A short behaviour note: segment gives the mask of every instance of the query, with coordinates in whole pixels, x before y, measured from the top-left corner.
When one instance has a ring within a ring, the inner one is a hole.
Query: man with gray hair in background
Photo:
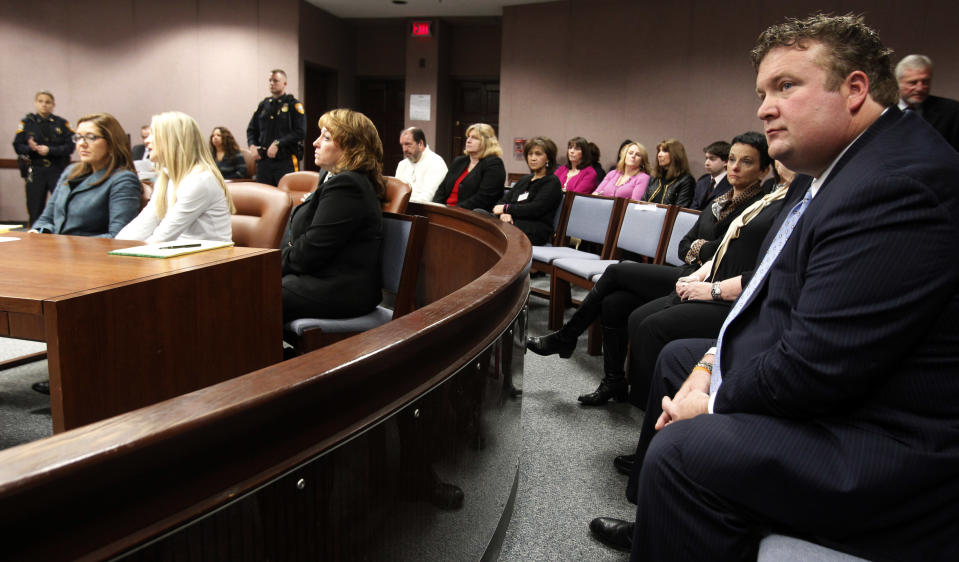
[[[931,84],[933,73],[933,62],[929,57],[919,54],[911,54],[904,57],[895,67],[895,75],[898,82],[900,95],[899,108],[903,110],[908,108],[917,112],[937,130],[953,148],[959,151],[959,104],[956,100],[930,95]]]
[[[410,201],[431,202],[436,190],[447,174],[448,168],[442,157],[431,151],[426,142],[425,134],[420,128],[411,127],[401,131],[400,142],[405,159],[398,164],[395,176],[410,185],[412,189]]]

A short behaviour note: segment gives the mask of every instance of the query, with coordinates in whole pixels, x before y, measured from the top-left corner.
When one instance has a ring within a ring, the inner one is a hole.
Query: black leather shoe
[[[449,510],[454,510],[461,507],[464,500],[464,495],[462,491],[458,486],[440,481],[436,481],[430,487],[427,493],[429,502],[440,509]]]
[[[50,382],[46,381],[34,383],[31,387],[34,391],[47,395],[51,394],[50,393],[49,383]]]
[[[542,356],[549,356],[558,353],[561,358],[569,358],[572,354],[576,346],[576,340],[569,342],[564,341],[559,334],[559,332],[554,332],[540,337],[527,337],[526,347],[531,351]]]
[[[597,406],[605,404],[611,398],[621,402],[626,401],[628,397],[628,387],[626,382],[623,378],[613,379],[607,376],[600,384],[594,392],[579,396],[578,399],[583,405],[592,406]]]
[[[613,518],[600,517],[592,520],[589,525],[590,530],[594,538],[606,545],[616,549],[629,552],[631,550],[634,528],[634,523]]]
[[[636,454],[632,454],[628,455],[622,455],[615,457],[613,464],[617,471],[625,475],[630,475],[635,464],[636,458]]]

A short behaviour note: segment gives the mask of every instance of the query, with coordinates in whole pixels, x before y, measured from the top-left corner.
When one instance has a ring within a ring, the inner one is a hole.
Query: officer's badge
[[[295,104],[295,109],[298,113],[302,114],[306,113],[305,112],[303,104],[299,102]]]
[[[288,112],[289,108],[287,103],[284,103],[280,110],[283,112]]]
[[[18,133],[23,132],[24,128],[24,121],[21,120],[18,127],[17,132]]]
[[[61,135],[63,133],[61,128],[59,127],[55,127],[55,132],[57,135]]]

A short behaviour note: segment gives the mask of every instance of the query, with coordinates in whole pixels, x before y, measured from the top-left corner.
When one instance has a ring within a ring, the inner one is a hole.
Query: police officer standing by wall
[[[275,186],[283,175],[298,170],[299,160],[306,132],[305,111],[302,103],[290,94],[286,94],[287,77],[285,71],[279,69],[271,70],[269,82],[271,96],[261,101],[250,121],[247,130],[247,139],[250,151],[257,163],[256,178],[258,182]]]
[[[20,123],[13,144],[21,164],[21,174],[26,180],[26,200],[30,226],[34,223],[42,213],[46,203],[47,193],[53,191],[61,174],[69,162],[74,146],[72,139],[73,132],[66,120],[52,113],[55,106],[54,97],[49,91],[40,91],[35,96],[34,102],[36,113],[28,113]]]

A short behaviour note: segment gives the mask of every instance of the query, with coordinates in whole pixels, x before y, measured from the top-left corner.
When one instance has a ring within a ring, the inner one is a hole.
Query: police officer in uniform
[[[250,121],[247,130],[247,139],[250,152],[257,162],[256,181],[275,186],[284,174],[299,170],[300,150],[306,134],[305,108],[293,95],[284,93],[287,83],[286,73],[280,69],[271,70],[269,82],[271,96],[266,98],[260,103]]]
[[[26,200],[30,226],[36,221],[44,210],[48,193],[52,193],[63,170],[69,164],[70,156],[74,152],[73,132],[67,121],[60,117],[52,114],[55,104],[53,95],[47,91],[40,91],[35,96],[34,102],[36,113],[27,114],[20,123],[13,145],[21,163],[21,173],[26,180]]]

